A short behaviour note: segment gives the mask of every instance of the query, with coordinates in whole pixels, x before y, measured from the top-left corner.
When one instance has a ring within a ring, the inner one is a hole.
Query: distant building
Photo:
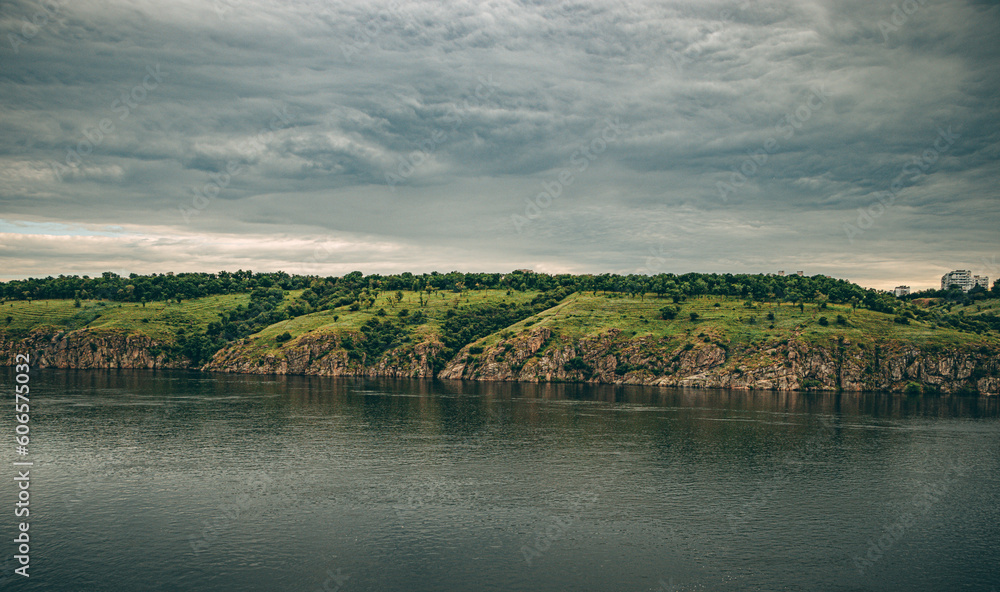
[[[777,274],[779,276],[784,276],[785,274],[784,270],[779,270]]]
[[[514,271],[519,272],[520,272],[524,274],[533,274],[534,272],[533,270],[529,269],[517,269]]]
[[[894,290],[894,294],[897,298],[903,296],[910,294],[910,286],[897,286]]]
[[[802,271],[796,271],[796,274],[799,276],[803,276],[804,274],[804,272]]]
[[[953,285],[959,286],[963,291],[967,292],[976,287],[981,286],[988,290],[989,288],[989,278],[986,276],[973,275],[970,270],[954,270],[942,276],[941,281],[941,289],[946,290]]]

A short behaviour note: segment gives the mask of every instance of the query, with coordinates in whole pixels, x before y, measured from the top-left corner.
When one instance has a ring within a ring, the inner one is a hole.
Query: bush
[[[909,325],[910,323],[909,319],[905,317],[896,315],[893,319],[894,323],[904,325]]]
[[[470,354],[477,355],[483,353],[484,349],[483,347],[479,346],[471,346],[468,350]]]
[[[671,306],[666,306],[660,309],[661,317],[666,320],[671,320],[675,318],[679,312],[679,307]]]
[[[909,382],[904,389],[904,394],[912,396],[922,394],[922,389],[921,385],[915,382]]]
[[[698,319],[700,315],[699,314],[695,312],[691,312],[689,316],[691,321],[694,322]]]
[[[283,343],[289,341],[293,336],[287,331],[286,331],[276,337],[275,339],[277,343]]]
[[[587,378],[593,373],[593,369],[589,364],[584,361],[582,357],[577,356],[564,363],[564,369],[567,371],[582,371]]]
[[[839,325],[846,325],[847,323],[846,318],[842,315],[837,315],[836,319],[836,323]]]
[[[768,312],[767,315],[767,320],[770,321],[774,321],[775,319],[775,314],[772,312]]]
[[[828,320],[825,316],[821,316],[820,318],[819,316],[818,323],[822,326],[828,326],[829,324]]]

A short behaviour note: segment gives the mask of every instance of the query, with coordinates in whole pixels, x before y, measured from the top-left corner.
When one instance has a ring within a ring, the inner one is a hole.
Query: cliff
[[[675,348],[669,341],[644,337],[627,339],[621,330],[611,329],[597,336],[545,347],[554,338],[551,329],[539,328],[498,342],[474,356],[466,346],[439,374],[439,378],[498,381],[569,381],[705,388],[784,390],[904,391],[912,383],[944,393],[977,391],[989,395],[1000,394],[1000,359],[991,351],[926,352],[912,346],[882,346],[841,341],[824,346],[793,340],[764,345],[742,347],[732,352],[714,342],[690,342]]]
[[[435,362],[444,346],[433,338],[389,350],[375,360],[343,346],[346,335],[354,344],[364,337],[357,333],[307,333],[272,350],[257,348],[253,338],[241,340],[219,351],[201,370],[233,373],[457,379],[491,381],[570,381],[679,387],[780,390],[904,391],[913,384],[942,393],[978,392],[985,395],[1000,395],[1000,359],[993,351],[925,351],[911,345],[887,346],[839,341],[817,346],[798,339],[730,350],[710,340],[680,344],[648,336],[634,337],[614,328],[594,336],[565,341],[557,339],[552,330],[542,327],[516,333],[487,347],[465,346],[435,374]],[[33,366],[61,368],[188,368],[188,360],[166,355],[163,344],[143,334],[83,330],[64,333],[36,330],[22,340],[0,336],[0,364],[13,365],[16,353],[30,353]]]
[[[17,354],[28,353],[31,357],[31,364],[40,367],[91,369],[125,369],[186,368],[190,366],[186,359],[171,359],[164,350],[164,344],[144,334],[121,331],[101,331],[81,330],[65,332],[36,329],[23,338],[0,334],[0,365],[13,365]]]
[[[328,376],[375,376],[401,378],[430,378],[434,377],[433,362],[442,345],[439,341],[431,339],[412,345],[391,349],[373,361],[353,348],[353,344],[364,340],[362,333],[345,333],[340,334],[320,333],[307,333],[278,347],[277,351],[259,349],[252,339],[245,339],[219,351],[202,369],[208,371],[257,374],[304,374]],[[349,336],[353,349],[344,349],[344,341]]]

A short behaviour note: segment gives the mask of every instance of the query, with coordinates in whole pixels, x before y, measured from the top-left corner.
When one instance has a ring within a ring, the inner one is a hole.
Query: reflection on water
[[[24,590],[713,590],[988,590],[1000,582],[1000,470],[1000,411],[997,398],[947,398],[658,389],[638,387],[208,375],[180,372],[42,370],[32,372],[32,578],[15,583]],[[0,371],[5,391],[12,393],[12,372]],[[11,513],[4,512],[6,533],[16,529]],[[0,428],[12,434],[12,414],[7,414]],[[6,499],[17,496],[12,479],[8,479]]]

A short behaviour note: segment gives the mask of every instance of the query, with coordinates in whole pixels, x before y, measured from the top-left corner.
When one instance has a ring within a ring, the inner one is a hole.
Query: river
[[[14,369],[0,371],[7,411],[0,420],[9,442],[8,461],[30,460],[30,578],[15,575],[17,473],[9,463],[3,483],[4,568],[0,588],[31,591],[457,591],[972,590],[1000,590],[1000,406],[997,398],[933,398],[878,394],[815,394],[666,389],[632,387],[220,375],[188,372],[31,370],[30,455],[14,454]]]

